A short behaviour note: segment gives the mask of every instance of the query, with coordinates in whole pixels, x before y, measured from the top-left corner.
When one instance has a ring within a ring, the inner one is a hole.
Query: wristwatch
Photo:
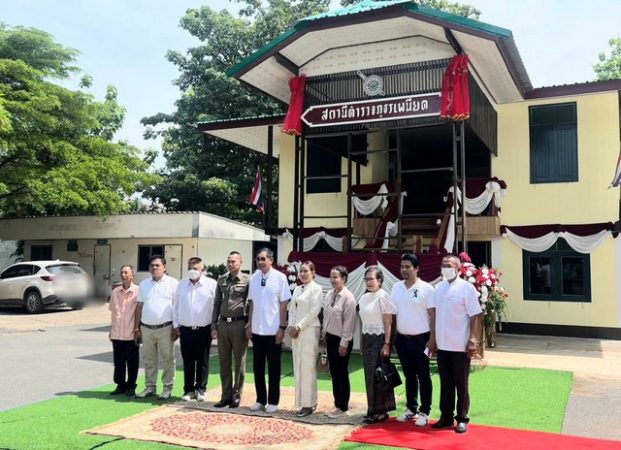
[[[279,328],[282,330],[286,330],[287,326],[280,325]]]

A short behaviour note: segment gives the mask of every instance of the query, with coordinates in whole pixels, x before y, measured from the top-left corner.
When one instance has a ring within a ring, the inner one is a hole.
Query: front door
[[[166,259],[167,265],[166,264],[167,269],[166,273],[170,276],[179,280],[182,278],[184,266],[183,261],[182,249],[182,245],[175,244],[173,245],[166,245],[164,254]]]
[[[102,245],[95,245],[94,256],[94,282],[95,296],[98,297],[106,298],[110,295],[111,285],[110,269],[111,249],[109,244]]]

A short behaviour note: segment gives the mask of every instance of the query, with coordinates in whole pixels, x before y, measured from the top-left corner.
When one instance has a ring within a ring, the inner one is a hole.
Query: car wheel
[[[33,314],[40,313],[43,309],[44,306],[42,301],[41,296],[36,290],[30,290],[25,294],[24,301],[24,306],[26,310],[29,314]]]

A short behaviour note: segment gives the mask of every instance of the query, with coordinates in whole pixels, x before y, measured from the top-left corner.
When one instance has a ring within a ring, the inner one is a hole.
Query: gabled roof
[[[365,69],[426,60],[446,58],[462,50],[469,55],[473,73],[496,103],[521,100],[525,92],[530,91],[532,87],[510,30],[419,5],[409,0],[384,1],[364,0],[357,4],[302,19],[287,31],[228,70],[228,74],[285,103],[289,102],[288,80],[293,76],[303,73],[310,76]]]

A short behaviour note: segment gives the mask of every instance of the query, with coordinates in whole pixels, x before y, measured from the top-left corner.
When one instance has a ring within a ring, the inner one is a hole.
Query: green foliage
[[[621,37],[618,37],[609,39],[610,52],[609,56],[604,52],[599,53],[598,58],[600,62],[595,65],[594,69],[596,76],[596,80],[600,81],[621,79]]]
[[[426,6],[432,8],[437,9],[464,17],[478,20],[480,16],[481,11],[469,5],[456,2],[452,2],[448,0],[414,0],[414,2],[422,6]],[[361,0],[341,0],[340,5],[345,6],[360,3]]]
[[[216,279],[227,272],[227,268],[225,264],[221,264],[219,265],[210,265],[205,267],[205,272],[212,278]]]
[[[240,0],[242,10],[239,17],[235,17],[225,10],[217,12],[207,6],[188,10],[179,25],[201,41],[200,45],[184,52],[168,51],[167,59],[179,68],[180,76],[175,82],[181,92],[173,114],[160,113],[143,119],[143,124],[147,126],[145,137],[163,136],[163,151],[168,166],[160,172],[163,181],[148,191],[144,194],[171,210],[200,210],[261,226],[263,215],[247,203],[258,165],[265,177],[268,157],[196,132],[195,123],[203,121],[279,113],[283,113],[283,107],[260,93],[248,89],[224,74],[226,70],[283,32],[298,19],[326,10],[329,0],[288,1],[282,0],[257,1]],[[274,183],[278,179],[274,160]]]
[[[126,110],[117,103],[117,90],[109,85],[104,101],[98,101],[90,94],[81,90],[72,91],[50,81],[54,78],[65,78],[79,69],[72,65],[77,54],[76,50],[68,49],[55,42],[51,35],[37,29],[0,25],[0,217],[42,214],[90,214],[105,215],[127,210],[126,198],[157,180],[155,176],[147,173],[148,164],[141,159],[139,149],[122,142],[112,142],[113,136],[122,125]],[[82,78],[82,85],[87,86],[93,81],[87,76]]]

